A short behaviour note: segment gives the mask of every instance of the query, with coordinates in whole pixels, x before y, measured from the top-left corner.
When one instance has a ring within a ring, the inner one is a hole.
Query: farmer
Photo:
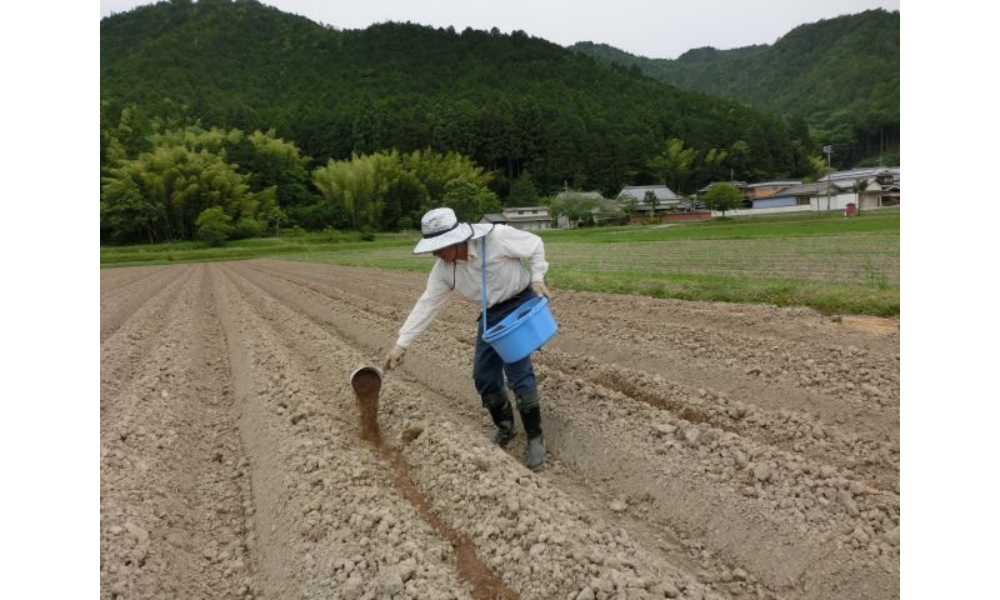
[[[459,222],[452,208],[442,207],[429,210],[421,219],[422,238],[413,250],[414,254],[432,253],[438,259],[431,270],[425,290],[412,309],[401,328],[395,346],[386,354],[384,368],[388,371],[398,366],[411,343],[429,326],[446,303],[450,292],[454,290],[471,302],[482,305],[482,262],[484,243],[486,251],[487,323],[494,324],[526,302],[540,295],[552,298],[543,281],[548,268],[542,239],[535,234],[500,224],[473,224]],[[530,356],[507,364],[483,338],[483,328],[480,322],[477,332],[473,369],[475,386],[497,429],[491,441],[503,448],[515,437],[514,418],[507,390],[513,391],[528,440],[525,464],[532,471],[541,468],[546,460],[536,379]],[[522,259],[529,261],[530,273],[524,266]]]

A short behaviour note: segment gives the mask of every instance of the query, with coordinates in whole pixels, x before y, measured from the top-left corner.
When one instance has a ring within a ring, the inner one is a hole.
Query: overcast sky
[[[581,41],[603,43],[637,55],[652,58],[675,58],[689,49],[707,46],[728,49],[758,44],[771,44],[796,26],[875,8],[900,10],[900,0],[619,0],[512,0],[485,2],[467,0],[263,0],[264,4],[340,29],[363,29],[375,23],[390,21],[409,22],[438,27],[453,26],[458,33],[467,27],[486,31],[496,26],[503,34],[517,30],[565,46]],[[139,6],[153,4],[154,0],[101,0],[101,18]]]

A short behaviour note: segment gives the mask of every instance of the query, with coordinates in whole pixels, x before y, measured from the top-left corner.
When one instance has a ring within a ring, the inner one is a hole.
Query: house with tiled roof
[[[834,172],[827,177],[817,181],[790,186],[766,199],[753,202],[753,208],[770,208],[782,206],[799,206],[814,211],[837,210],[845,210],[848,204],[854,204],[862,209],[899,205],[899,168],[874,167]],[[867,182],[864,192],[859,192],[857,185],[859,181]]]
[[[747,199],[753,208],[765,208],[789,205],[786,200],[780,197],[781,192],[787,189],[802,183],[801,180],[774,180],[748,184],[746,187],[745,192]]]
[[[856,198],[853,192],[853,182],[837,181],[824,179],[820,181],[795,185],[789,187],[771,197],[754,204],[754,208],[771,208],[787,206],[799,206],[806,210],[818,211],[831,210],[844,210],[848,203],[855,202]]]
[[[504,208],[502,213],[485,214],[480,222],[489,223],[506,224],[525,231],[535,231],[549,229],[551,225],[550,209],[546,206],[529,206],[527,207],[514,207]]]
[[[900,167],[870,167],[836,172],[830,174],[831,181],[849,183],[861,210],[867,209],[898,205],[900,201]],[[864,191],[859,192],[856,188],[857,181],[866,181]]]
[[[615,199],[624,207],[629,207],[633,215],[650,216],[660,214],[678,208],[681,202],[681,198],[665,185],[650,185],[646,186],[625,186]],[[647,194],[651,194],[655,199],[655,203],[647,202]]]

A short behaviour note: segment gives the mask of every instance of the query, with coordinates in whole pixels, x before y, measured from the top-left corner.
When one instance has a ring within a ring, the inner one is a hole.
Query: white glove
[[[531,287],[534,292],[548,299],[551,299],[551,295],[545,284],[541,281],[534,281],[531,283]]]
[[[396,345],[386,354],[384,365],[384,370],[387,371],[397,368],[400,364],[406,352],[406,348]]]

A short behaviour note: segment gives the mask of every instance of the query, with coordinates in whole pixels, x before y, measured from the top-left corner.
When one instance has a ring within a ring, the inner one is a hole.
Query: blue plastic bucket
[[[488,328],[483,336],[484,341],[491,345],[507,364],[523,359],[546,343],[557,332],[557,325],[548,307],[548,300],[541,295],[526,302],[499,322]]]

